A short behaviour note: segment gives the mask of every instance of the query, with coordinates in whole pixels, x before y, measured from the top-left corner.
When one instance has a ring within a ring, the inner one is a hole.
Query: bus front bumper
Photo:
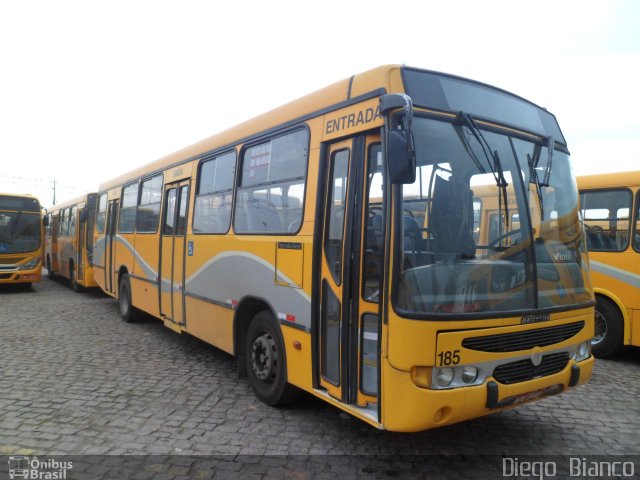
[[[556,374],[508,385],[498,383],[491,377],[481,385],[455,388],[444,390],[437,390],[419,387],[413,383],[409,372],[395,369],[385,360],[383,414],[382,421],[384,428],[395,431],[419,431],[472,419],[563,392],[572,387],[586,383],[591,376],[594,360],[593,356],[578,363],[571,359],[565,368]]]
[[[31,270],[26,270],[0,271],[0,284],[18,284],[40,282],[41,280],[41,265],[38,265],[37,267]]]

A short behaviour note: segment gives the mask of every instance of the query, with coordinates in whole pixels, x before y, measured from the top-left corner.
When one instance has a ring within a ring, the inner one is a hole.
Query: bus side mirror
[[[87,218],[87,213],[86,209],[82,209],[79,213],[79,219],[81,223],[82,223],[86,222]]]
[[[389,178],[392,184],[410,184],[416,181],[416,158],[411,125],[413,112],[411,98],[404,94],[388,94],[380,97],[380,113],[385,116],[386,134],[385,138],[386,160],[388,166]]]
[[[48,215],[43,217],[43,225],[44,227],[48,227],[49,225],[49,217]]]
[[[413,144],[412,132],[405,130],[390,130],[387,135],[387,159],[391,184],[411,184],[415,182],[416,176],[416,166],[415,153],[412,146]]]

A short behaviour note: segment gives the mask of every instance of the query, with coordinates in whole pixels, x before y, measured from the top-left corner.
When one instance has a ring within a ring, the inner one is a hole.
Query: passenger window
[[[58,236],[60,237],[65,236],[67,235],[68,227],[68,216],[67,209],[64,209],[60,211],[60,216],[59,227]]]
[[[299,130],[248,148],[243,152],[241,176],[237,193],[234,221],[234,230],[239,233],[270,233],[293,234],[297,232],[302,224],[308,153],[308,134],[306,130]]]
[[[98,204],[98,208],[96,218],[96,227],[98,233],[104,233],[105,224],[106,222],[107,198],[107,194],[103,193],[99,198]]]
[[[76,223],[77,211],[76,206],[73,206],[69,211],[69,225],[68,234],[71,238],[75,236],[76,228]]]
[[[136,220],[136,216],[138,197],[138,183],[134,183],[124,188],[123,190],[120,213],[119,212],[118,231],[120,233],[133,233]]]
[[[157,230],[159,219],[162,194],[163,179],[163,175],[158,175],[142,182],[140,200],[138,208],[136,223],[136,231],[142,233],[155,233]]]
[[[201,163],[198,187],[195,199],[195,207],[193,221],[193,233],[226,233],[229,229],[231,216],[232,196],[235,173],[236,156],[234,151]]]
[[[632,205],[632,193],[626,189],[617,190],[604,190],[584,191],[580,193],[581,209],[585,226],[588,250],[593,251],[624,251],[629,244],[630,216]]]

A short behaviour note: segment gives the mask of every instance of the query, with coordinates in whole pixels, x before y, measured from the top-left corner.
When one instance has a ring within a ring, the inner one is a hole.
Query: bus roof
[[[238,125],[214,135],[194,144],[111,180],[101,184],[99,190],[104,191],[123,184],[132,179],[166,168],[179,162],[197,158],[206,153],[236,143],[270,129],[324,109],[330,106],[337,105],[379,89],[402,91],[402,82],[400,76],[401,65],[386,65],[355,75],[267,112]]]
[[[9,210],[14,210],[35,211],[40,212],[41,204],[38,198],[30,194],[0,193],[0,209]]]
[[[47,210],[51,212],[71,206],[88,202],[88,196],[96,193],[87,193],[82,195],[66,201],[55,204],[55,205]]]
[[[385,93],[406,91],[403,79],[403,72],[423,73],[460,80],[483,88],[505,93],[551,116],[547,111],[527,100],[490,85],[444,73],[418,69],[400,65],[384,65],[355,75],[262,114],[245,122],[207,138],[194,144],[101,184],[98,191],[102,192],[123,185],[130,181],[203,156],[211,152],[234,146],[260,136],[276,128],[303,121],[312,116],[318,116],[336,110],[360,99],[374,98]],[[558,133],[559,137],[563,141],[561,133]],[[557,124],[553,116],[553,123]]]
[[[580,189],[591,189],[602,188],[619,187],[640,186],[640,171],[628,171],[626,172],[620,172],[601,174],[578,176],[576,177],[579,190]]]

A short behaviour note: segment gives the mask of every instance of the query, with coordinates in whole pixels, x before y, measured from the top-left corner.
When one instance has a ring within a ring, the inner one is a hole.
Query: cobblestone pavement
[[[331,469],[318,467],[317,473],[379,477],[416,475],[415,460],[426,455],[467,455],[640,455],[640,349],[631,349],[614,359],[597,361],[591,383],[568,393],[515,409],[453,426],[410,435],[379,431],[308,395],[283,410],[269,407],[256,400],[246,379],[237,379],[234,358],[188,335],[177,335],[152,318],[132,325],[121,321],[115,301],[97,291],[74,293],[63,284],[45,279],[30,291],[14,288],[0,288],[0,455],[122,455],[181,455],[170,469],[158,462],[153,478],[189,478],[191,465],[188,455],[220,455],[206,460],[217,465],[215,470],[243,478],[259,477],[274,471],[288,472],[289,478],[303,478],[304,465],[330,458]],[[400,455],[407,461],[396,460],[392,471],[382,459]],[[353,471],[353,458],[366,459]],[[431,472],[451,471],[451,466],[440,466]],[[242,464],[231,460],[239,456],[245,460]]]

